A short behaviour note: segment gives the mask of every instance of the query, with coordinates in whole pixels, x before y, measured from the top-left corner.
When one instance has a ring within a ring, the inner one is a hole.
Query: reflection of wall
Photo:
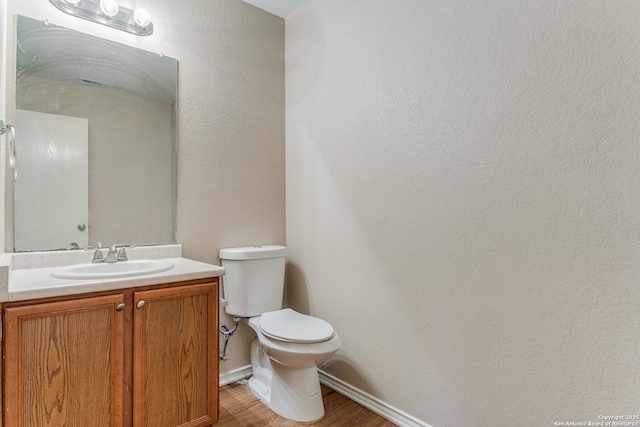
[[[179,61],[178,138],[177,241],[183,244],[184,256],[206,262],[218,262],[217,254],[221,247],[268,243],[285,244],[284,165],[284,21],[239,0],[191,0],[187,2],[168,0],[121,0],[124,7],[144,7],[152,13],[155,34],[147,37],[138,37],[64,14],[46,0],[7,0],[8,16],[6,22],[0,22],[0,32],[6,27],[10,34],[15,34],[15,13],[43,20],[153,52],[162,52]],[[223,373],[248,364],[251,333],[246,326],[232,338],[228,351],[231,361],[220,364]],[[5,102],[10,115],[14,108],[15,36],[11,36],[7,48],[8,72],[2,79],[8,82]],[[222,313],[220,322],[230,324],[233,320]]]
[[[171,156],[172,152],[171,105],[143,99],[114,90],[86,85],[65,84],[33,77],[22,79],[17,97],[21,109],[89,119],[89,200],[90,226],[89,243],[94,245],[100,242],[106,245],[118,243],[138,244],[173,243]],[[69,242],[60,242],[59,246],[64,246]]]

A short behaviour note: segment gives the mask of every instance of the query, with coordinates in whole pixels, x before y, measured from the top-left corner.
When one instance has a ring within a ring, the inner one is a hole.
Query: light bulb
[[[133,18],[134,16],[134,21],[137,25],[141,27],[145,27],[150,24],[151,20],[151,19],[150,15],[148,11],[142,8],[139,8],[134,11]]]
[[[118,6],[117,2],[114,0],[100,0],[100,8],[103,14],[109,17],[112,17],[118,14],[119,7]]]
[[[66,3],[73,5],[77,5],[80,1],[81,0],[65,0]]]

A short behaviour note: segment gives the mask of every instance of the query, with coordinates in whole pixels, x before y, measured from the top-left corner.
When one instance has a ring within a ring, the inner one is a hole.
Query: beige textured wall
[[[630,0],[531,1],[311,0],[286,20],[287,243],[290,253],[288,292],[290,305],[330,321],[343,338],[343,346],[323,369],[436,427],[553,426],[555,421],[598,421],[598,415],[640,414],[640,323],[637,316],[640,303],[640,3]]]
[[[25,15],[155,52],[163,52],[179,61],[178,136],[179,140],[178,171],[177,241],[183,244],[183,256],[206,262],[218,263],[217,253],[223,247],[285,242],[284,135],[284,21],[239,0],[194,0],[187,2],[164,0],[121,0],[121,5],[129,8],[144,7],[151,13],[154,24],[154,34],[148,37],[139,37],[66,15],[45,0],[8,0],[7,20],[12,39],[8,41],[8,60],[6,104],[9,111],[14,107],[15,63],[15,14]],[[251,336],[244,327],[242,332],[234,336],[228,350],[231,361],[220,364],[223,373],[249,363],[248,343]],[[221,322],[229,324],[231,320],[221,314]]]

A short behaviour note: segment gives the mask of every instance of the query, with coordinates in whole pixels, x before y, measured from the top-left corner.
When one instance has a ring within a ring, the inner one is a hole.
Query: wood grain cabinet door
[[[218,286],[214,283],[204,284],[138,292],[134,292],[134,347],[133,372],[134,427],[205,427],[217,422],[219,376],[218,371],[218,333],[217,326]]]
[[[123,312],[117,310],[117,306],[123,303],[123,295],[106,296],[7,308],[5,312],[5,424],[17,427],[59,427],[72,426],[95,427],[121,427],[123,422]]]

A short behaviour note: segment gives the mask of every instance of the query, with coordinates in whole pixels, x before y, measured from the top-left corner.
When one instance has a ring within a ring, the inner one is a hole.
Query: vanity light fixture
[[[151,19],[150,15],[148,11],[142,8],[138,8],[134,10],[134,21],[137,25],[141,27],[145,27],[149,25],[151,23]]]
[[[100,9],[103,14],[111,18],[117,15],[118,11],[119,11],[119,7],[116,1],[114,0],[100,0]]]
[[[138,7],[135,11],[118,5],[117,0],[49,0],[52,4],[62,11],[71,15],[137,35],[149,35],[153,33],[153,25],[149,13],[145,10]]]

